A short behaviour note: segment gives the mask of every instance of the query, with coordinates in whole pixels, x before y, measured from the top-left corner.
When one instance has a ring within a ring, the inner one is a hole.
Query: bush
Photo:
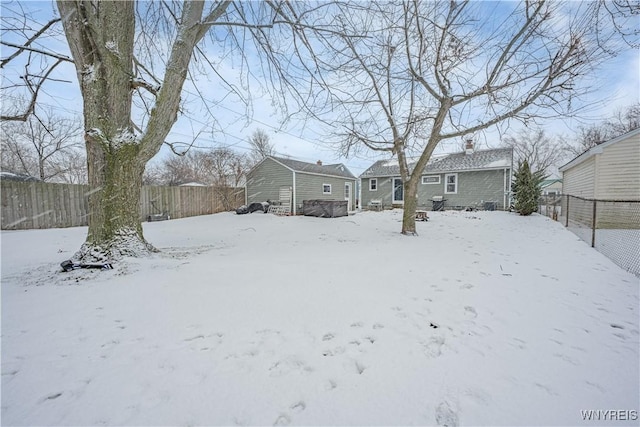
[[[538,205],[538,201],[541,195],[541,183],[546,177],[543,171],[537,171],[532,173],[527,160],[523,162],[519,162],[518,168],[515,174],[515,178],[512,186],[512,190],[515,200],[515,210],[525,216],[537,211]]]

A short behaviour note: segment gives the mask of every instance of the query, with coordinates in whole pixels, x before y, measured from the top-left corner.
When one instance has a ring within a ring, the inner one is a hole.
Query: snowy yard
[[[58,274],[58,264],[71,256],[84,240],[86,228],[2,232],[2,425],[637,425],[639,394],[639,281],[555,222],[541,216],[522,217],[504,212],[432,212],[430,222],[417,224],[420,237],[400,236],[401,210],[332,219],[223,214],[144,224],[146,237],[164,252],[152,259],[130,260],[111,271],[84,270]],[[620,421],[603,421],[614,414]],[[589,415],[601,421],[582,421]]]

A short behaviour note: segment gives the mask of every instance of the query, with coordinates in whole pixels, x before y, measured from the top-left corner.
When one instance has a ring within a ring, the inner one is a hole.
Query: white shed
[[[563,166],[559,169],[563,174],[563,193],[569,195],[590,199],[611,200],[640,200],[640,127],[590,149]]]

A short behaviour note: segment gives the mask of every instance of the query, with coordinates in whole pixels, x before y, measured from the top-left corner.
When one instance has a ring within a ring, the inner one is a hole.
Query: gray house
[[[314,163],[308,163],[292,159],[270,156],[264,159],[251,169],[247,175],[246,190],[246,200],[247,204],[266,201],[276,201],[289,206],[293,214],[302,213],[303,200],[328,200],[347,201],[349,210],[355,210],[357,178],[342,164],[323,165],[321,161]]]
[[[464,152],[432,157],[423,171],[418,187],[418,205],[420,209],[463,209],[467,207],[476,207],[488,209],[504,209],[509,206],[513,156],[512,148],[481,150],[474,150],[471,143]],[[404,190],[397,159],[375,162],[361,176],[362,207],[373,205],[394,206],[402,206],[404,202]],[[415,162],[408,167],[413,168]]]

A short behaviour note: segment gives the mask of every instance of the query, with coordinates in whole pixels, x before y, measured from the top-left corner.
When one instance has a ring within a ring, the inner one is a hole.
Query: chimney
[[[465,148],[465,152],[467,155],[472,154],[473,154],[474,150],[474,144],[472,139],[467,139],[469,140],[466,140]]]
[[[322,166],[322,161],[320,160],[318,160],[317,163],[318,166]]]

